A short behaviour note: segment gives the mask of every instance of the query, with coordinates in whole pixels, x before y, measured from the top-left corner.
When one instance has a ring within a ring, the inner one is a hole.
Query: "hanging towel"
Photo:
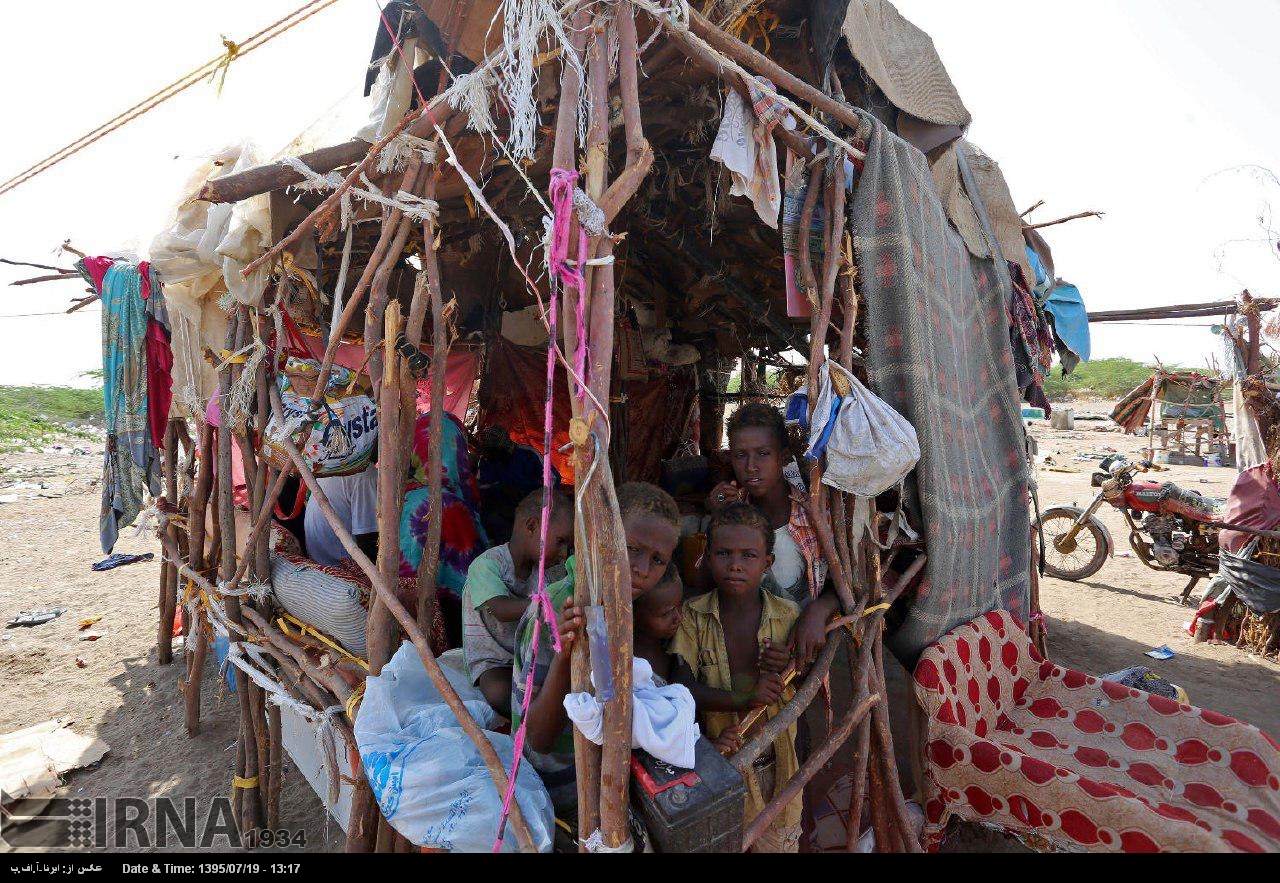
[[[730,170],[733,179],[730,196],[748,196],[761,219],[773,229],[778,228],[782,199],[777,163],[777,149],[771,134],[772,125],[761,120],[738,92],[730,89],[727,96],[720,126],[710,154],[711,159],[721,162]],[[771,117],[772,112],[762,111]]]
[[[810,446],[805,456],[815,461],[825,454],[826,462],[822,483],[861,497],[875,497],[898,484],[914,468],[920,457],[920,448],[915,430],[904,417],[876,396],[840,365],[828,360],[821,371],[819,394],[810,431]]]
[[[683,769],[692,769],[695,764],[695,749],[699,736],[694,699],[688,689],[682,685],[674,684],[659,687],[655,683],[651,666],[647,660],[636,658],[633,662],[633,685],[634,701],[632,747],[643,749],[659,760]],[[563,704],[570,719],[584,736],[595,744],[603,744],[603,704],[591,694],[583,692],[566,695]]]

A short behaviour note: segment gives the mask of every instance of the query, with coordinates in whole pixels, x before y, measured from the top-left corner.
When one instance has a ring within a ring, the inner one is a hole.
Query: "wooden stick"
[[[201,188],[196,199],[213,203],[226,203],[237,202],[254,196],[300,183],[306,179],[288,164],[281,161],[208,180]],[[322,174],[362,161],[371,150],[371,143],[359,138],[299,155],[298,159],[315,172]]]
[[[749,89],[733,71],[728,69],[703,46],[689,38],[687,34],[674,27],[667,27],[667,33],[672,43],[680,49],[690,61],[703,70],[725,80],[726,84],[740,94],[750,104],[752,100]],[[799,157],[810,157],[813,151],[802,137],[797,133],[786,129],[781,124],[773,128],[773,135],[787,150]]]
[[[767,721],[757,734],[731,758],[732,765],[745,776],[752,765],[774,741],[787,731],[802,715],[818,692],[832,664],[841,641],[832,639],[827,641],[811,669],[791,699],[774,717]]]
[[[1027,225],[1022,226],[1024,230],[1038,230],[1066,223],[1072,221],[1087,218],[1097,218],[1101,219],[1105,216],[1105,212],[1097,211],[1087,211],[1050,221],[1037,224]]]
[[[743,832],[743,850],[747,849],[761,836],[792,801],[799,797],[805,787],[847,740],[854,730],[872,709],[881,703],[881,695],[877,693],[866,697],[848,712],[834,731],[828,735],[821,747],[810,755],[794,776],[784,784],[780,783],[775,786],[774,794],[767,805],[750,823]]]
[[[176,606],[177,572],[174,566],[166,562],[161,566],[157,658],[160,665],[170,665],[173,660],[172,647],[173,627]],[[176,504],[177,492],[177,435],[174,422],[168,421],[164,442],[164,469],[166,502]],[[177,543],[177,525],[169,524],[164,528]]]
[[[388,443],[380,446],[378,470],[378,570],[387,586],[398,586],[400,563],[400,529],[404,498],[405,453],[402,445],[396,443],[402,436],[401,384],[407,371],[402,359],[394,348],[389,348],[385,365],[387,372],[382,385],[379,407],[380,422],[379,431]],[[398,630],[386,604],[376,597],[372,601],[367,628],[369,674],[377,676],[394,653]],[[402,322],[399,302],[391,301],[384,315],[386,339],[394,341],[400,334]]]
[[[414,644],[434,685],[454,713],[460,725],[476,745],[500,793],[504,793],[508,784],[506,773],[498,756],[447,680],[416,621],[399,602],[394,591],[383,579],[382,575],[360,548],[333,508],[328,498],[292,442],[284,440],[282,445],[315,498],[318,508],[330,525],[338,539],[370,581],[375,591]],[[523,851],[535,851],[531,834],[517,801],[512,803],[511,822]],[[278,391],[272,388],[272,405],[277,412],[284,413]]]
[[[268,727],[270,743],[269,758],[269,785],[267,795],[267,826],[269,830],[275,831],[280,829],[280,799],[283,771],[283,753],[281,711],[278,705],[271,703],[268,707]]]

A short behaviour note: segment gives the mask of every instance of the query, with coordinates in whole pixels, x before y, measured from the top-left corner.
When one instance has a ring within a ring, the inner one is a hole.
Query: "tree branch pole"
[[[609,635],[615,698],[604,704],[604,741],[601,754],[600,802],[600,831],[607,848],[620,848],[630,841],[628,820],[632,718],[632,644],[633,638],[630,576],[621,521],[609,469],[597,467],[594,482],[593,506],[584,510],[592,536],[601,552],[600,596]],[[601,197],[607,178],[609,116],[608,97],[609,62],[612,48],[607,12],[597,15],[590,46],[588,91],[591,116],[587,160],[587,194],[594,200]],[[610,392],[614,347],[615,293],[612,263],[594,268],[589,281],[591,296],[588,325],[590,363],[589,387],[597,402],[607,402]],[[609,450],[606,413],[594,423],[605,437],[601,439],[600,457]],[[590,250],[603,256],[611,253],[612,242],[605,235]]]
[[[169,665],[173,662],[172,644],[175,615],[178,574],[175,565],[165,562],[161,566],[160,584],[157,660],[160,665]],[[177,498],[177,435],[174,422],[169,420],[164,440],[164,455],[165,501],[176,508]],[[170,522],[162,529],[177,543],[177,525]]]
[[[581,84],[578,68],[562,60],[552,163],[553,168],[574,170],[578,119],[578,103],[576,99]],[[599,829],[599,796],[601,749],[574,727],[573,732],[579,820],[579,830],[591,832]],[[574,604],[583,609],[591,603],[586,561],[590,548],[585,530],[585,518],[575,520],[575,539],[580,551],[575,558]],[[580,344],[574,319],[580,298],[587,295],[567,286],[560,290],[564,348],[567,355],[575,353]],[[571,652],[571,689],[575,692],[591,692],[589,647],[587,641],[576,641]],[[574,15],[570,29],[570,46],[565,49],[581,62],[587,39],[590,19],[588,10],[580,10]],[[574,475],[587,475],[592,454],[588,446],[589,436],[584,432],[574,448]],[[585,420],[584,401],[574,394],[569,383],[572,415],[578,421]],[[573,489],[585,514],[584,488],[580,479]],[[575,214],[570,220],[569,242],[577,243],[577,219]],[[579,837],[579,852],[585,852],[584,838]],[[579,260],[585,260],[588,255],[578,255]]]
[[[206,515],[214,474],[214,429],[197,418],[197,430],[199,438],[199,466],[194,488],[188,502],[188,560],[196,573],[205,569],[205,541]],[[203,612],[196,604],[196,615],[188,618],[184,647],[188,655],[186,678],[183,684],[183,694],[185,709],[185,725],[189,738],[199,734],[203,671],[208,649],[208,640],[203,624]]]
[[[234,486],[232,467],[232,416],[225,404],[230,401],[231,365],[225,363],[219,373],[221,402],[220,417],[217,433],[218,481],[218,517],[221,533],[221,558],[220,575],[227,580],[236,570],[236,532],[233,496]],[[254,783],[242,786],[233,782],[233,793],[240,806],[238,823],[248,842],[255,842],[257,829],[261,827],[257,783],[258,778],[256,744],[253,731],[252,714],[247,677],[237,669],[234,676],[240,712],[240,730],[238,755],[240,762],[236,775],[237,782]],[[242,328],[247,334],[247,314],[242,306],[229,323],[226,349],[231,353],[239,349]],[[239,626],[241,619],[239,598],[230,596],[223,599],[228,619]]]
[[[800,796],[807,785],[849,738],[854,729],[881,700],[880,694],[876,693],[866,697],[849,711],[835,730],[828,734],[822,746],[807,759],[794,776],[781,787],[775,789],[774,795],[766,806],[751,822],[744,831],[743,842],[744,851],[752,845],[767,829],[788,804]]]
[[[464,730],[476,746],[500,794],[504,793],[508,783],[504,768],[491,744],[469,713],[443,673],[423,633],[418,627],[414,618],[402,605],[375,565],[366,556],[336,513],[323,490],[293,443],[286,439],[281,445],[295,465],[300,476],[310,489],[318,507],[342,545],[369,579],[374,590],[409,637],[423,662],[427,673]],[[535,851],[532,837],[517,801],[512,803],[511,823],[523,851]],[[277,413],[283,414],[283,406],[277,389],[272,388],[272,404]]]

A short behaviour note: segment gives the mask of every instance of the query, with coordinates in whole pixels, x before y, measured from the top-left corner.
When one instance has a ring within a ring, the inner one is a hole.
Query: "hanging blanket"
[[[914,672],[915,693],[926,714],[925,842],[936,849],[951,816],[992,824],[1065,849],[1105,852],[1274,852],[1280,849],[1280,747],[1262,731],[1224,716],[1062,668],[1042,659],[1015,618],[1000,610],[957,629],[924,654]]]
[[[1007,312],[1012,293],[1004,263],[973,258],[947,218],[923,155],[874,121],[869,123],[867,160],[850,208],[862,289],[867,301],[868,372],[871,388],[916,428],[922,455],[907,497],[930,549],[925,578],[900,629],[891,637],[890,646],[900,658],[911,661],[942,634],[991,610],[1003,608],[1025,616],[1029,608],[1028,479]]]

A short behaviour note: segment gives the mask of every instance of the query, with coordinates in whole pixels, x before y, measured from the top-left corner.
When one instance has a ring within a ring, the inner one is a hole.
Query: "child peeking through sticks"
[[[800,615],[796,603],[765,591],[761,584],[774,561],[774,533],[766,516],[750,504],[740,503],[723,508],[712,519],[708,529],[706,558],[713,586],[710,593],[688,601],[671,647],[697,679],[684,684],[694,696],[706,735],[727,755],[739,750],[757,726],[744,727],[744,715],[763,707],[763,720],[772,719],[795,692],[784,682],[784,674],[793,664],[787,640]],[[745,823],[749,825],[776,793],[799,770],[795,741],[796,727],[793,723],[759,757],[746,777],[747,793]],[[752,846],[754,852],[797,852],[801,829],[802,798],[797,795]]]
[[[573,604],[574,582],[574,558],[567,562],[568,576],[547,589],[553,608],[559,613],[557,624],[562,651],[555,653],[552,637],[544,622],[534,656],[533,638],[535,618],[541,613],[532,605],[520,622],[517,632],[511,702],[512,731],[520,726],[527,681],[532,671],[532,686],[528,705],[525,756],[538,771],[560,818],[575,818],[577,800],[573,746],[573,731],[563,704],[570,691],[570,653],[575,641],[585,639],[586,612]],[[636,482],[619,487],[617,497],[627,549],[633,602],[661,583],[671,562],[679,537],[679,509],[669,494],[654,485]]]
[[[557,489],[552,491],[548,528],[545,546],[540,542],[544,492],[540,488],[526,496],[517,504],[511,538],[508,543],[489,549],[472,562],[467,574],[462,601],[463,651],[469,675],[490,705],[503,716],[510,717],[513,663],[517,628],[537,588],[539,552],[545,550],[546,586],[565,578],[564,562],[573,536],[574,512],[572,501]]]

